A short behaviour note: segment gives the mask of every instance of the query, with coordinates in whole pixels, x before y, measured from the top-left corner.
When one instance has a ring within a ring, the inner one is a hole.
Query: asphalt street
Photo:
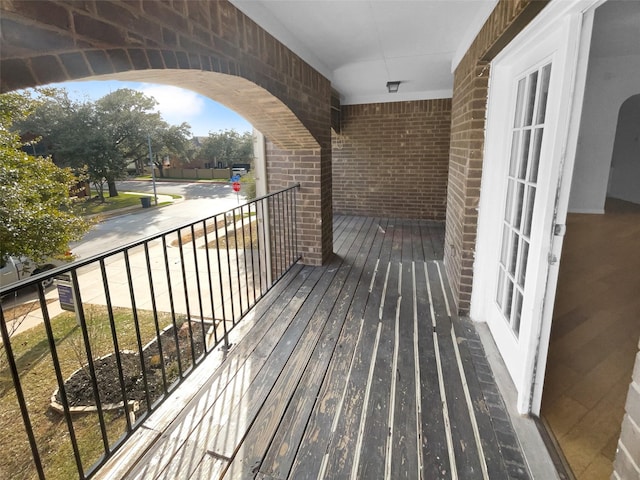
[[[172,204],[160,207],[134,209],[124,214],[111,217],[95,225],[80,241],[72,243],[70,247],[76,258],[86,258],[127,244],[134,241],[177,226],[188,223],[223,212],[237,206],[245,201],[241,195],[238,197],[229,184],[177,182],[157,182],[157,194],[165,194],[182,195],[183,199],[177,200]],[[118,181],[118,191],[153,193],[152,181]]]

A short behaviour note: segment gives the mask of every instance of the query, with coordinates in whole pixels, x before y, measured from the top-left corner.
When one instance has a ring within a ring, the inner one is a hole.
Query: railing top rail
[[[184,223],[166,230],[150,235],[98,254],[57,267],[0,288],[0,299],[4,296],[9,295],[26,287],[29,287],[48,278],[54,277],[99,261],[171,234],[193,225],[219,217],[250,204],[259,202],[294,189],[300,188],[300,183],[296,183],[288,187],[265,195],[239,205],[233,208],[193,221]]]

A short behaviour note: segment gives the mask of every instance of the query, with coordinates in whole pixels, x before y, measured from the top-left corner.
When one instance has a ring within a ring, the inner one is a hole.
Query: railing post
[[[267,290],[272,284],[272,264],[271,245],[270,222],[270,218],[268,204],[268,199],[263,199],[261,202],[261,210],[263,226],[263,235],[264,239],[263,246],[264,253],[263,255],[265,268],[264,268],[266,276],[266,282]],[[265,203],[267,203],[267,207],[265,210]]]

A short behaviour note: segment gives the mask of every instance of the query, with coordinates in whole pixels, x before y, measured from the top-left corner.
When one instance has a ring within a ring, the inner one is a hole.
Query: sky
[[[212,100],[195,92],[177,87],[164,85],[137,82],[119,81],[91,81],[68,82],[53,84],[47,86],[65,88],[72,99],[94,101],[120,88],[128,88],[139,91],[155,98],[158,103],[157,109],[164,120],[170,124],[178,125],[186,121],[191,127],[191,131],[194,136],[206,136],[211,132],[217,132],[221,130],[233,129],[240,133],[253,130],[251,124],[235,112]]]

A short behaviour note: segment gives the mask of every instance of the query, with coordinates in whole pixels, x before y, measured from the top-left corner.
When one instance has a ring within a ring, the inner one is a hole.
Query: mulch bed
[[[146,378],[146,386],[139,355],[133,352],[121,352],[122,374],[128,401],[136,400],[140,402],[140,411],[146,410],[147,389],[152,403],[164,394],[162,366],[157,340],[144,349],[144,358]],[[178,328],[178,347],[177,349],[173,327],[161,333],[160,338],[167,386],[177,380],[180,374],[178,363],[178,351],[183,372],[192,365],[193,360],[190,336],[192,332],[195,357],[197,360],[205,352],[202,331],[202,324],[198,322],[191,322],[191,333],[187,321]],[[115,354],[94,360],[98,391],[102,404],[116,404],[123,401],[120,378]],[[95,406],[95,399],[88,366],[84,366],[73,374],[64,384],[70,406]],[[56,400],[60,402],[60,392],[56,396]]]

